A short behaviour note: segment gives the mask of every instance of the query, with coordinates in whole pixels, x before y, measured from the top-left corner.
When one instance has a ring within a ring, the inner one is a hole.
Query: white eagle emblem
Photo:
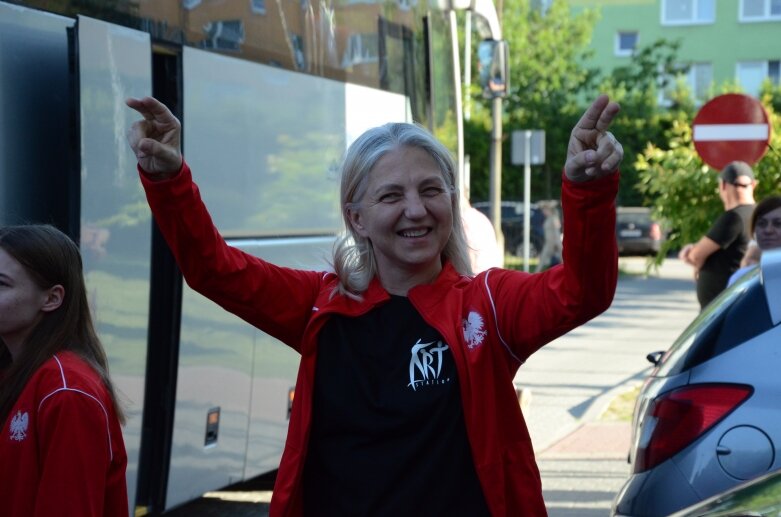
[[[484,328],[484,322],[483,318],[479,313],[472,311],[462,323],[463,327],[464,337],[467,343],[469,349],[476,348],[482,344],[488,332]]]
[[[29,424],[29,416],[27,412],[23,413],[19,410],[13,417],[10,424],[10,436],[12,440],[21,441],[25,439],[27,435],[27,431]]]

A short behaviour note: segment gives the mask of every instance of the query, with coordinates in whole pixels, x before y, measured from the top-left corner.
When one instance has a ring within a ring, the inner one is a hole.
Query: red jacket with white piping
[[[73,352],[61,351],[50,358],[30,377],[3,425],[0,437],[0,515],[27,517],[113,517],[127,515],[129,510],[126,482],[127,457],[120,424],[115,412],[113,402],[100,377],[87,362]]]
[[[429,325],[437,329],[449,345],[457,368],[467,431],[477,473],[489,508],[493,516],[546,515],[539,472],[535,462],[532,444],[514,391],[513,379],[521,363],[540,347],[606,310],[612,301],[617,279],[614,202],[618,186],[618,174],[590,182],[575,184],[563,177],[562,196],[564,238],[563,263],[538,275],[493,268],[474,277],[461,276],[448,262],[434,283],[411,288],[407,296]],[[271,516],[297,516],[302,514],[302,478],[311,421],[312,394],[319,332],[327,319],[334,314],[354,316],[367,312],[390,297],[375,278],[360,301],[331,294],[338,281],[334,274],[278,267],[227,245],[213,225],[186,163],[178,175],[165,181],[151,181],[140,171],[149,204],[189,286],[302,354],[296,385],[296,395],[271,507]]]

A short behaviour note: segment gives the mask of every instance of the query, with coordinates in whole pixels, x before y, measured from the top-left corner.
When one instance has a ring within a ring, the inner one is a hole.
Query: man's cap
[[[735,184],[738,177],[741,176],[745,176],[754,181],[754,176],[753,171],[750,165],[742,161],[733,161],[725,166],[723,170],[721,171],[720,176],[723,181],[730,184]]]

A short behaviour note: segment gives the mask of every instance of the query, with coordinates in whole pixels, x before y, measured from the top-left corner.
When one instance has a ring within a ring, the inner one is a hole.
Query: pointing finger
[[[167,107],[163,103],[152,97],[145,97],[140,99],[136,98],[130,98],[126,99],[126,105],[138,112],[147,120],[153,120],[164,124],[177,123],[178,121]]]
[[[596,123],[596,127],[597,131],[601,132],[605,132],[609,127],[615,117],[620,111],[620,107],[617,103],[613,102],[609,102],[604,108],[600,114],[598,119]]]
[[[574,128],[584,130],[595,129],[605,108],[609,104],[609,99],[607,95],[602,94],[596,99],[582,116]]]

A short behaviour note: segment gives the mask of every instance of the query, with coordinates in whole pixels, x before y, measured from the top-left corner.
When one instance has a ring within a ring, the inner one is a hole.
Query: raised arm
[[[607,129],[620,108],[605,96],[599,96],[588,109],[572,131],[562,182],[563,236],[563,263],[541,273],[529,274],[515,271],[497,270],[488,277],[488,287],[492,291],[500,331],[517,357],[523,360],[540,347],[606,310],[612,302],[617,280],[617,248],[615,236],[615,199],[618,188],[618,167],[623,157],[623,147]]]
[[[157,223],[188,285],[211,300],[255,326],[294,347],[298,346],[299,337],[310,317],[324,276],[319,273],[280,267],[255,257],[227,244],[213,223],[181,153],[181,124],[167,107],[154,98],[147,97],[142,99],[127,99],[127,105],[142,115],[143,119],[132,124],[127,135],[129,144],[136,155],[147,200]]]

